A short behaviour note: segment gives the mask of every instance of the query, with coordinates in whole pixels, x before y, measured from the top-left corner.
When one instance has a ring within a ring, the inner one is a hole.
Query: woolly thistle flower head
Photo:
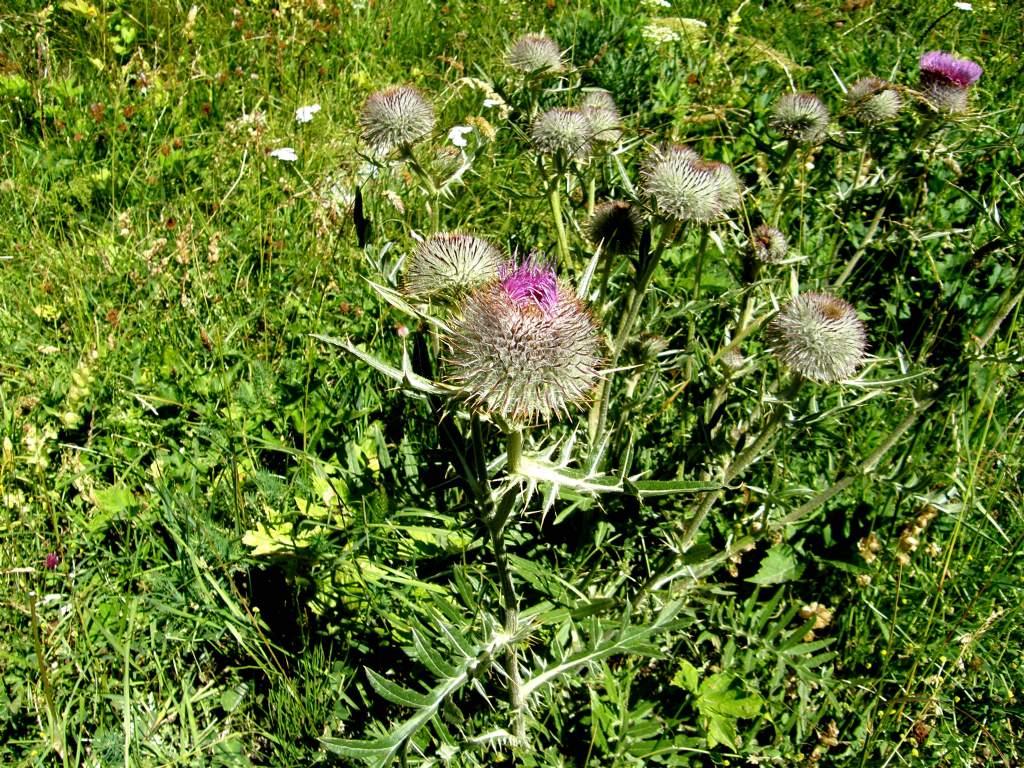
[[[431,132],[435,123],[434,107],[416,88],[405,86],[395,86],[373,93],[365,102],[360,118],[363,140],[378,153],[387,154],[399,146],[413,143]]]
[[[596,89],[585,93],[580,106],[582,112],[590,123],[595,142],[618,143],[622,135],[622,123],[619,111],[610,93],[606,90]]]
[[[697,153],[688,147],[679,144],[656,149],[648,158],[641,172],[644,191],[653,200],[655,208],[662,215],[680,221],[708,222],[720,216],[722,212],[738,204],[740,189],[738,180],[730,168],[721,164],[705,162]]]
[[[613,200],[597,204],[587,226],[587,233],[590,240],[595,246],[601,243],[604,253],[611,255],[623,255],[633,253],[638,246],[643,228],[643,219],[639,210],[628,202]]]
[[[847,98],[851,114],[860,122],[872,125],[887,122],[896,117],[902,107],[902,99],[898,91],[891,87],[889,83],[876,77],[868,77],[859,80],[850,87],[847,94]]]
[[[554,108],[541,113],[536,117],[531,125],[531,137],[538,150],[543,154],[553,155],[561,152],[570,158],[583,159],[590,155],[594,133],[590,122],[584,114],[576,109]]]
[[[828,109],[818,97],[809,93],[785,93],[775,104],[772,111],[771,126],[785,137],[805,144],[820,144],[827,136],[827,132],[830,121],[830,115]]]
[[[518,38],[508,51],[506,55],[506,63],[513,68],[527,74],[538,72],[548,74],[553,74],[561,72],[566,68],[558,45],[549,37],[543,34],[525,34]]]
[[[931,51],[922,55],[919,62],[921,88],[925,91],[928,100],[937,110],[952,113],[962,112],[967,108],[969,87],[981,77],[983,70],[980,65],[970,60],[957,58],[943,51]]]
[[[769,326],[768,331],[772,351],[781,361],[806,378],[825,383],[837,382],[852,375],[863,361],[867,344],[865,328],[852,306],[842,300],[828,294],[806,293],[796,297],[780,310]]]
[[[476,286],[494,280],[498,275],[504,261],[504,256],[498,248],[486,240],[472,235],[457,233],[435,233],[417,245],[410,259],[405,278],[405,289],[407,293],[421,297],[439,296],[444,297],[460,297]]]
[[[777,264],[785,258],[788,252],[788,241],[782,232],[773,226],[762,224],[753,231],[750,238],[750,250],[752,254],[758,261],[768,264]]]
[[[452,375],[474,408],[497,414],[514,424],[526,424],[546,419],[586,400],[598,377],[597,368],[600,363],[597,328],[586,306],[577,299],[571,287],[557,278],[552,267],[531,257],[519,264],[507,263],[501,269],[499,278],[470,292],[462,305],[461,318],[453,329],[451,367]]]

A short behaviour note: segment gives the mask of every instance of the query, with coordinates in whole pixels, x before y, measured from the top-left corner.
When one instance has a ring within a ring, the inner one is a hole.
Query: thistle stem
[[[495,561],[502,602],[502,617],[505,633],[509,638],[505,656],[509,704],[513,720],[513,733],[517,743],[521,745],[526,743],[525,700],[522,691],[522,680],[519,669],[518,652],[514,640],[519,630],[517,601],[509,567],[504,535],[511,512],[519,493],[518,485],[513,484],[505,491],[492,515],[485,520]],[[506,471],[510,476],[518,473],[522,456],[523,434],[522,429],[515,429],[508,434]]]
[[[561,177],[556,177],[549,186],[548,195],[556,230],[558,262],[561,267],[565,268],[569,266],[569,258],[568,240],[562,215],[559,183]]]
[[[607,423],[610,390],[614,376],[613,370],[616,366],[638,316],[645,294],[659,262],[665,251],[677,238],[682,230],[681,222],[673,222],[660,239],[656,248],[644,261],[637,274],[634,287],[630,294],[628,307],[620,322],[607,364],[609,372],[600,387],[591,410],[589,422],[590,441],[593,448],[595,446]]]

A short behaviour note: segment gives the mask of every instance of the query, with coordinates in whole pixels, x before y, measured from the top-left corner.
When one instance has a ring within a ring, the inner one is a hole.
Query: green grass
[[[457,468],[468,423],[452,408],[405,398],[391,382],[312,334],[348,339],[394,363],[404,346],[425,356],[430,337],[368,287],[430,228],[430,217],[408,171],[369,181],[358,138],[358,110],[371,91],[396,82],[419,85],[438,105],[437,145],[451,126],[479,116],[498,132],[438,214],[442,228],[478,231],[507,246],[554,250],[551,214],[521,112],[504,122],[465,77],[488,81],[517,106],[502,54],[518,33],[545,29],[568,49],[584,83],[612,89],[627,114],[627,133],[650,142],[675,138],[735,167],[772,211],[770,106],[790,82],[840,105],[839,85],[872,73],[912,86],[919,53],[940,47],[984,62],[972,111],[921,153],[910,148],[921,112],[866,144],[855,129],[803,161],[781,215],[800,263],[766,279],[755,295],[760,308],[799,284],[824,289],[855,259],[842,293],[868,321],[873,360],[865,377],[884,387],[806,387],[784,437],[713,509],[687,562],[731,552],[704,575],[624,610],[622,595],[650,575],[691,509],[693,495],[560,499],[542,516],[538,500],[507,535],[514,578],[539,624],[518,646],[533,671],[589,647],[594,656],[538,695],[530,710],[533,750],[475,752],[464,739],[503,724],[502,673],[494,666],[456,695],[415,739],[408,762],[456,742],[461,765],[739,765],[752,756],[780,765],[1016,765],[1022,757],[1022,444],[1021,335],[1022,141],[1020,10],[979,0],[970,14],[920,3],[677,4],[671,11],[610,0],[588,4],[403,0],[353,3],[311,2],[192,5],[156,2],[11,4],[0,14],[0,436],[0,575],[0,764],[26,766],[349,764],[321,740],[368,737],[413,710],[387,703],[366,668],[418,691],[437,683],[414,648],[414,628],[439,652],[459,656],[443,626],[481,645],[499,605],[485,533]],[[645,305],[641,329],[666,352],[616,395],[607,463],[656,480],[704,480],[767,406],[778,373],[770,363],[734,380],[716,416],[721,377],[710,361],[748,292],[741,279],[744,232],[760,213],[753,203],[709,244],[695,300],[695,235],[667,255]],[[706,21],[703,39],[660,50],[640,34],[646,18],[676,15]],[[842,491],[802,521],[764,539],[763,527],[846,476]],[[347,197],[363,183],[371,247],[359,250]],[[866,473],[862,463],[922,401],[935,401]],[[573,252],[587,255],[579,189],[565,201]],[[625,195],[618,166],[599,167],[599,193]],[[624,295],[631,271],[624,261],[610,277],[616,297]],[[323,109],[307,126],[295,123],[294,109],[317,102]],[[664,604],[677,611],[659,634],[645,634]],[[502,452],[496,429],[481,426],[488,459]],[[832,621],[821,628],[801,607],[826,604]],[[619,158],[635,183],[640,147]],[[295,164],[268,156],[283,145],[296,149]],[[642,345],[631,345],[624,360],[643,364]],[[571,418],[549,434],[567,440]],[[743,354],[761,358],[756,335]],[[861,555],[872,534],[879,551]]]

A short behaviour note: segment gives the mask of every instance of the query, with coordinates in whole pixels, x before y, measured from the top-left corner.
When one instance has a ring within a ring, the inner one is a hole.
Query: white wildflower
[[[462,148],[467,146],[466,134],[471,133],[474,129],[470,126],[455,126],[448,131],[448,138],[454,146]]]
[[[294,149],[290,147],[283,147],[274,150],[269,153],[270,157],[274,158],[281,161],[289,162],[293,162],[297,161],[298,157]]]
[[[321,106],[318,104],[311,104],[313,105],[302,106],[296,109],[295,114],[295,119],[298,124],[305,124],[311,122],[315,114],[321,110]]]
[[[965,11],[973,11],[973,7],[971,3],[967,2],[954,2],[954,8]]]

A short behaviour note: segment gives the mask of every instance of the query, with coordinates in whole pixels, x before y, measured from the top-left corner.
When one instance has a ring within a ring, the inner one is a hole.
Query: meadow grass
[[[1024,758],[1022,592],[1021,212],[1022,207],[1021,8],[979,0],[971,12],[925,2],[687,3],[378,2],[176,3],[75,1],[53,5],[11,2],[0,13],[0,280],[0,496],[0,627],[0,764],[26,766],[350,764],[329,745],[382,733],[416,708],[389,705],[367,668],[419,691],[435,684],[417,660],[415,632],[484,632],[499,603],[484,531],[453,465],[488,462],[463,443],[470,423],[435,402],[404,399],[393,382],[322,339],[346,339],[395,363],[407,347],[423,371],[431,337],[366,283],[400,283],[401,259],[432,226],[476,231],[509,248],[557,251],[549,202],[503,56],[519,33],[544,29],[567,51],[585,85],[610,89],[622,108],[629,137],[685,140],[767,191],[766,211],[785,224],[795,259],[756,295],[762,309],[791,282],[839,292],[866,316],[872,357],[862,386],[804,387],[786,435],[714,505],[683,563],[701,576],[643,594],[692,509],[693,493],[602,501],[571,492],[508,530],[508,562],[540,628],[512,642],[536,669],[583,654],[563,686],[539,690],[530,707],[531,748],[466,735],[501,719],[503,671],[481,671],[408,742],[403,759],[418,765],[457,744],[456,765],[1018,765]],[[773,377],[711,374],[743,299],[744,213],[729,227],[667,251],[623,360],[604,461],[649,480],[700,481],[778,402]],[[866,140],[854,129],[794,163],[790,186],[774,187],[782,145],[770,146],[769,109],[791,83],[840,104],[840,85],[870,74],[913,85],[920,52],[940,48],[969,56],[985,66],[971,109],[931,143],[914,144],[924,113]],[[480,152],[455,193],[429,214],[407,167],[375,178],[359,141],[358,114],[369,93],[391,84],[414,84],[435,100],[440,145],[451,125],[472,124]],[[583,253],[586,190],[576,186],[562,202],[572,252]],[[601,166],[599,191],[625,194],[640,146]],[[353,194],[362,185],[370,245],[358,248]],[[512,116],[481,106],[483,81],[510,99]],[[631,270],[625,260],[609,274],[610,295],[625,296]],[[504,450],[493,426],[471,422],[491,456]],[[649,26],[658,19],[680,39],[659,45]],[[296,108],[321,104],[310,123],[296,122]],[[561,103],[557,92],[538,95],[542,107]],[[269,154],[290,146],[294,163]]]

